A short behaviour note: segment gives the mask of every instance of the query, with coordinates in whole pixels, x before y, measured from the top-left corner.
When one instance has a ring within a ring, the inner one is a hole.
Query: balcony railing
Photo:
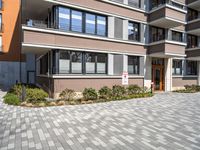
[[[109,0],[111,1],[123,4],[127,5],[133,7],[137,8],[141,8],[141,0],[128,0],[127,3],[127,4],[124,3],[124,0]]]

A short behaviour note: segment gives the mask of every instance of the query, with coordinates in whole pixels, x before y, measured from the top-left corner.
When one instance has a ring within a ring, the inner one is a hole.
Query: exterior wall
[[[37,77],[38,84],[42,87],[47,91],[48,91],[48,87],[50,82],[51,84],[50,86],[53,94],[50,96],[57,97],[58,97],[59,93],[63,91],[66,88],[73,89],[78,92],[82,92],[84,88],[94,88],[97,90],[104,86],[107,86],[111,88],[114,85],[122,85],[122,81],[121,77],[115,78],[95,78],[70,78],[56,79],[52,79],[52,77],[49,81],[48,78],[44,77]],[[130,78],[129,80],[129,84],[136,84],[142,87],[143,87],[143,78]]]
[[[197,85],[197,77],[172,77],[172,84],[173,90],[181,88],[184,88],[185,85]]]
[[[79,6],[88,8],[93,10],[97,10],[103,12],[111,13],[113,14],[122,16],[127,18],[127,17],[132,19],[142,21],[146,21],[147,17],[146,17],[145,13],[137,11],[132,11],[134,10],[129,9],[119,6],[115,5],[99,0],[86,0],[88,1],[82,0],[59,0],[62,2],[70,4],[76,5],[78,4]]]
[[[192,21],[191,23],[189,22],[186,26],[186,31],[188,31],[195,30],[200,28],[200,19],[196,20],[198,21]]]
[[[69,47],[73,49],[74,48],[78,48],[96,50],[100,50],[110,52],[130,53],[135,54],[140,54],[145,55],[146,53],[146,49],[141,45],[125,44],[127,43],[114,42],[102,40],[94,39],[83,38],[65,35],[61,35],[55,34],[45,33],[30,31],[24,31],[24,43],[31,44],[37,44],[53,46]]]

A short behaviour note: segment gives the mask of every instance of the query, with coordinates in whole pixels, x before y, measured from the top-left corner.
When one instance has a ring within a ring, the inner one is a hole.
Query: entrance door
[[[157,66],[153,66],[152,72],[153,70],[153,76],[154,90],[156,91],[160,91],[164,90],[163,74],[163,67]]]

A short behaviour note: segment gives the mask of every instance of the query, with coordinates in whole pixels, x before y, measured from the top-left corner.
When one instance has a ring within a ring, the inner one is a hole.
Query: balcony
[[[200,1],[198,0],[187,0],[187,5],[188,7],[196,10],[200,10]]]
[[[153,9],[149,12],[148,19],[149,24],[155,26],[163,28],[171,28],[183,25],[187,24],[186,23],[186,15],[187,11],[183,9],[179,8],[169,4],[164,4],[158,7]]]
[[[196,19],[192,21],[189,21],[187,25],[186,26],[186,31],[188,34],[192,34],[195,35],[200,36],[200,18]]]
[[[198,47],[192,50],[187,49],[189,50],[186,50],[186,52],[187,58],[191,60],[200,60],[200,47]]]

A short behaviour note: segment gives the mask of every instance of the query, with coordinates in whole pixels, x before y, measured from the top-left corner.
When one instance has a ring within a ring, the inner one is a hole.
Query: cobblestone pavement
[[[0,100],[0,150],[9,149],[42,149],[46,150],[51,149],[64,150],[112,150],[155,150],[200,150],[200,94],[186,94],[166,93],[164,94],[158,94],[152,98],[110,102],[106,103],[76,106],[68,106],[41,108],[28,108],[9,106],[5,105]]]

